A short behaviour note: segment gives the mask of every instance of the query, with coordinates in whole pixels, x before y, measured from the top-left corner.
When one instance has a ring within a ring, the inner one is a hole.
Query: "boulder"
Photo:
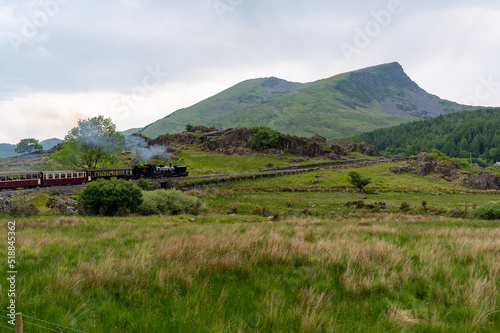
[[[400,174],[413,171],[414,169],[411,165],[407,164],[409,165],[401,166],[393,166],[389,168],[389,172],[390,171],[396,174]]]
[[[433,172],[437,165],[437,161],[428,154],[424,152],[423,152],[418,155],[416,163],[417,167],[417,174],[421,176],[426,176]]]
[[[319,143],[326,143],[327,139],[323,137],[318,134],[315,134],[311,139],[316,142]]]
[[[440,174],[444,176],[449,177],[451,176],[454,170],[456,170],[460,169],[460,165],[458,163],[450,161],[440,161],[441,162],[438,162],[436,168],[435,166],[434,172]]]
[[[377,156],[381,156],[381,155],[375,147],[365,142],[354,142],[349,144],[345,149],[349,152],[356,152],[364,154],[368,156],[373,156],[373,157]]]
[[[469,187],[469,188],[473,188],[485,190],[500,190],[500,175],[492,173],[482,172],[477,174],[465,173],[463,172],[461,178],[465,185]]]

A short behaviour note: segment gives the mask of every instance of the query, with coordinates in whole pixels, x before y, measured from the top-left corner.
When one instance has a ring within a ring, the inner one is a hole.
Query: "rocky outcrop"
[[[417,167],[417,174],[421,176],[426,176],[432,172],[433,172],[437,165],[437,161],[428,154],[424,152],[423,152],[418,155],[416,163]]]
[[[10,196],[6,194],[0,194],[0,211],[7,210],[9,210],[12,206],[12,202]]]
[[[440,174],[444,176],[449,177],[453,175],[454,171],[460,169],[460,165],[456,162],[448,161],[441,161],[437,163],[437,165],[434,170],[435,173]]]
[[[196,139],[195,135],[190,132],[184,132],[177,134],[169,134],[161,135],[155,139],[149,139],[145,138],[148,142],[150,146],[160,145],[163,146],[168,146],[174,144],[191,144],[195,143]]]
[[[150,146],[158,145],[169,146],[175,144],[200,144],[205,149],[231,155],[234,154],[248,154],[252,152],[249,142],[253,134],[252,129],[247,127],[239,128],[231,128],[220,131],[202,126],[195,126],[191,132],[185,132],[177,134],[168,134],[162,135],[154,139],[149,139],[145,138]],[[280,134],[276,147],[265,152],[273,155],[282,156],[287,152],[295,156],[314,157],[326,156],[334,160],[343,159],[347,154],[346,150],[337,145],[327,146],[325,138],[319,135],[309,138]],[[360,143],[358,147],[364,147],[361,152],[368,152],[372,155],[375,148],[366,144]]]
[[[76,200],[66,197],[50,197],[47,202],[46,206],[64,215],[69,214],[77,214],[78,212],[78,203]]]
[[[462,176],[461,178],[464,184],[470,188],[473,188],[485,190],[500,190],[500,175],[492,173],[483,172],[475,174],[468,173],[462,172]]]
[[[364,154],[368,156],[374,156],[372,157],[381,156],[380,152],[373,146],[365,142],[354,142],[349,144],[345,149],[349,152],[356,152]]]
[[[393,166],[389,168],[389,172],[390,171],[396,174],[400,174],[410,172],[414,170],[414,169],[409,163],[408,165],[402,166]]]

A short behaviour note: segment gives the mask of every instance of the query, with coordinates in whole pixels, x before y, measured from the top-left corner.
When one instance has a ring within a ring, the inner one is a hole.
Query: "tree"
[[[31,153],[35,151],[39,151],[43,150],[43,146],[39,143],[39,141],[33,138],[26,138],[28,139],[23,139],[19,142],[14,150],[18,153]]]
[[[194,128],[194,126],[190,124],[187,124],[185,127],[185,131],[190,132],[192,132]]]
[[[95,181],[88,183],[85,188],[81,193],[79,199],[82,202],[86,212],[92,215],[98,215],[113,216],[120,212],[135,212],[142,203],[142,192],[137,186],[122,179],[117,179],[115,178],[110,180],[99,179]]]
[[[124,150],[125,136],[115,131],[116,127],[112,122],[110,118],[104,118],[103,115],[89,119],[78,121],[78,126],[69,131],[60,150],[54,154],[54,161],[62,164],[66,167],[75,168],[95,169],[99,166],[107,166],[114,165],[117,161],[120,154]]]
[[[355,171],[351,171],[348,175],[349,177],[349,181],[350,183],[361,191],[363,191],[363,188],[367,185],[371,183],[371,178],[366,177],[362,177],[359,173]]]

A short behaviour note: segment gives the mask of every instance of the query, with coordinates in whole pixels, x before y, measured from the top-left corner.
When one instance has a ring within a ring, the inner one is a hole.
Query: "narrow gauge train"
[[[5,189],[51,186],[73,184],[81,184],[98,179],[105,179],[118,178],[122,179],[157,178],[183,177],[188,176],[187,167],[183,166],[144,165],[145,166],[135,166],[131,168],[99,169],[75,170],[49,171],[22,171],[0,172],[0,190]]]

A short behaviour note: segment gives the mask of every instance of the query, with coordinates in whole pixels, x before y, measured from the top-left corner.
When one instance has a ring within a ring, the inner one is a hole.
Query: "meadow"
[[[199,197],[210,209],[200,215],[107,217],[57,216],[48,210],[35,217],[16,218],[18,311],[29,316],[87,332],[460,332],[500,332],[499,274],[500,270],[500,221],[485,221],[469,219],[468,212],[485,203],[499,200],[499,192],[470,190],[457,183],[409,174],[399,175],[389,174],[387,170],[392,163],[357,169],[359,173],[372,177],[372,182],[363,193],[353,189],[347,181],[348,170],[328,170],[290,176],[246,181],[191,190],[189,194]],[[8,301],[5,288],[1,291],[0,308],[5,309]],[[7,230],[8,216],[1,216],[0,229]],[[45,332],[29,324],[24,326],[27,332]],[[5,238],[0,244],[0,253],[8,253]],[[0,281],[6,281],[6,268],[0,272]]]

